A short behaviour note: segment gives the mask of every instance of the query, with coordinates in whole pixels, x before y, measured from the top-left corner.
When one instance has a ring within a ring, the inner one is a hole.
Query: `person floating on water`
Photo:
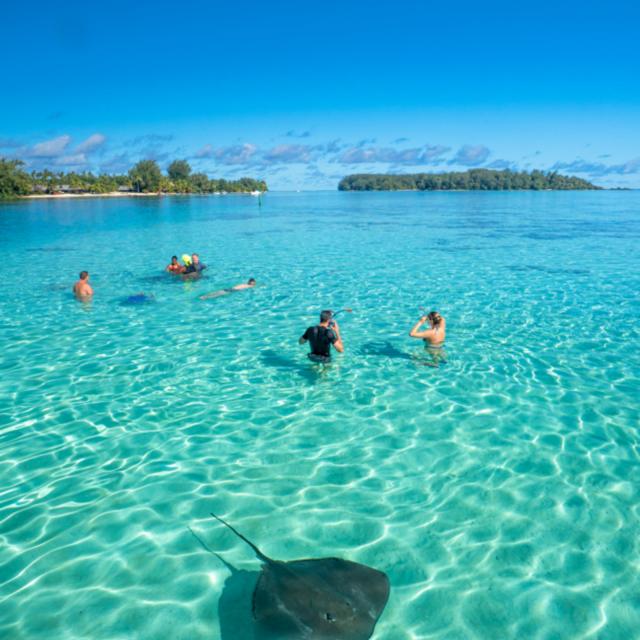
[[[199,276],[208,266],[199,260],[199,254],[193,253],[189,264],[187,264],[183,272],[181,272],[185,275],[195,275]]]
[[[413,327],[409,333],[411,337],[424,340],[426,349],[431,356],[431,363],[425,363],[429,366],[437,367],[442,363],[446,363],[446,355],[443,350],[444,343],[446,335],[446,320],[436,311],[432,311],[428,314],[421,317]],[[428,322],[430,329],[421,330],[421,327]]]
[[[204,300],[212,298],[215,298],[230,294],[234,292],[252,288],[256,286],[256,281],[254,278],[250,278],[247,282],[235,285],[229,288],[217,290],[203,295],[199,297],[200,300]]]
[[[79,299],[86,299],[92,297],[94,293],[92,287],[88,284],[89,276],[89,272],[82,270],[79,275],[79,279],[73,286],[73,292],[75,296]]]
[[[187,269],[182,265],[180,265],[178,261],[178,257],[174,255],[171,259],[171,263],[166,267],[165,271],[175,274],[183,273]]]
[[[320,323],[312,327],[308,327],[304,334],[299,338],[299,343],[303,344],[309,341],[311,350],[308,356],[313,362],[320,363],[327,363],[331,361],[331,344],[340,353],[344,353],[344,346],[342,341],[338,324],[333,318],[333,313],[329,310],[321,311],[320,318]]]

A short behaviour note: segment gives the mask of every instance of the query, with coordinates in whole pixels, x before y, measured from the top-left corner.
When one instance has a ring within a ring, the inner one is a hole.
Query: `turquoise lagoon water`
[[[0,206],[0,247],[4,262],[0,317],[0,638],[201,639],[243,640],[250,637],[250,594],[260,566],[249,548],[207,514],[220,513],[275,559],[339,555],[386,571],[392,584],[390,601],[376,629],[375,638],[500,639],[632,638],[640,627],[640,437],[638,433],[640,274],[640,193],[344,193],[268,194],[261,205],[251,197],[38,201]],[[324,371],[309,363],[296,339],[324,307],[355,309],[341,318],[346,352]],[[425,367],[423,347],[407,335],[422,306],[438,309],[448,319],[447,363],[439,368]],[[183,283],[161,273],[171,254],[198,251],[209,267],[202,281]],[[80,268],[90,270],[96,299],[87,305],[74,301],[69,290]],[[252,277],[261,287],[206,302],[199,295]],[[121,297],[141,291],[156,295],[155,305],[121,307]],[[188,525],[234,569],[234,573],[193,538]]]

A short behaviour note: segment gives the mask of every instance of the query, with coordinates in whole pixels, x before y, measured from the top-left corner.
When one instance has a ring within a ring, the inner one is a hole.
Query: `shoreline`
[[[263,195],[264,191],[259,193],[246,191],[248,192],[205,193],[184,193],[162,192],[141,193],[133,192],[118,192],[96,193],[71,193],[49,194],[33,194],[21,196],[17,199],[64,199],[87,198],[103,198],[136,197],[152,197],[175,196],[211,196],[234,195],[247,195],[252,196]]]

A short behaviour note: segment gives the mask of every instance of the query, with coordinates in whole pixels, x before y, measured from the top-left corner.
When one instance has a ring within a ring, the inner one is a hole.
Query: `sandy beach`
[[[185,193],[163,192],[140,193],[134,192],[110,192],[106,193],[83,193],[79,194],[73,193],[47,194],[33,194],[25,196],[21,196],[21,199],[68,199],[91,198],[113,198],[136,197],[151,197],[174,196],[207,196],[238,195],[253,196],[262,195],[262,192],[228,192],[222,193],[218,192],[212,193]]]
[[[56,199],[79,198],[93,198],[116,197],[154,197],[174,194],[156,193],[116,192],[110,192],[106,193],[83,193],[79,194],[73,193],[47,194],[33,194],[22,197],[26,199]]]

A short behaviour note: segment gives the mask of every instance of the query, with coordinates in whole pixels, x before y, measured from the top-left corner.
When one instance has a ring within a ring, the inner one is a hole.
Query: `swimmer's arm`
[[[305,344],[307,341],[307,339],[303,336],[302,335],[299,339],[299,344]]]
[[[425,323],[427,319],[425,315],[419,319],[419,320],[414,326],[409,333],[410,337],[421,339],[427,338],[431,335],[432,331],[431,329],[424,331],[420,331],[420,327]]]
[[[334,347],[338,352],[343,353],[344,351],[344,345],[341,336],[339,328],[337,322],[333,321],[331,325],[331,329],[332,329],[336,338],[333,343],[332,343]]]

